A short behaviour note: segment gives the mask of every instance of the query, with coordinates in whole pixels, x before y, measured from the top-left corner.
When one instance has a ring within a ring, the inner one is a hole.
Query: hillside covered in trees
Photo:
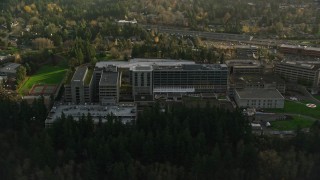
[[[165,112],[160,110],[158,106],[148,109],[139,115],[137,121],[130,124],[123,124],[110,115],[108,123],[101,123],[94,125],[90,115],[84,116],[78,121],[74,121],[72,117],[63,116],[50,128],[44,128],[44,121],[46,110],[41,99],[36,101],[30,106],[23,101],[17,100],[1,93],[0,98],[0,175],[2,180],[23,179],[115,179],[268,179],[315,179],[319,178],[320,158],[320,123],[316,122],[311,129],[311,133],[305,134],[299,131],[297,136],[292,139],[282,139],[253,135],[247,121],[238,111],[230,112],[208,106],[206,108],[177,106],[167,107]]]
[[[115,1],[95,0],[61,0],[57,1],[49,0],[26,0],[22,1],[14,0],[5,0],[0,2],[0,49],[6,49],[14,47],[15,51],[9,53],[18,57],[27,50],[43,50],[50,49],[52,53],[62,55],[68,58],[70,66],[76,66],[85,63],[94,63],[101,60],[110,59],[128,59],[132,57],[187,59],[203,62],[217,63],[221,53],[202,43],[200,37],[183,37],[173,34],[159,33],[145,27],[152,25],[192,30],[246,34],[254,36],[255,38],[308,39],[319,45],[320,24],[319,3],[312,0],[295,0],[291,1],[285,0],[276,1],[248,0],[241,1],[235,0],[222,1],[218,0],[124,0]],[[118,20],[136,20],[138,24],[124,23],[119,23]],[[22,57],[22,64],[26,64],[26,58]],[[31,62],[27,63],[32,66]]]
[[[283,37],[301,37],[307,34],[319,35],[320,15],[318,9],[320,5],[317,1],[311,0],[270,0],[266,1],[260,0],[229,0],[225,1],[215,0],[123,0],[116,1],[106,0],[61,0],[57,1],[49,0],[26,0],[22,1],[14,0],[3,0],[0,4],[0,8],[2,12],[0,16],[0,24],[5,25],[8,30],[17,29],[9,24],[19,22],[19,27],[24,28],[29,25],[35,31],[46,31],[43,35],[49,36],[58,32],[68,34],[73,32],[64,32],[65,27],[80,26],[87,24],[96,27],[104,26],[121,19],[131,20],[136,19],[139,24],[150,24],[170,26],[177,26],[208,31],[222,32],[245,33],[257,35],[265,35],[266,33]]]

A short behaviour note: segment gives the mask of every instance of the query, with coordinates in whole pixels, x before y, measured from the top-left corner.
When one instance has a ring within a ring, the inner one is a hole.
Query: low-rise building
[[[5,67],[0,68],[0,76],[7,76],[8,78],[12,77],[16,77],[17,70],[21,65],[22,64],[14,63],[7,63],[3,66]]]
[[[72,116],[76,121],[78,120],[84,115],[86,116],[90,114],[91,117],[95,124],[98,124],[101,120],[102,124],[108,120],[108,116],[112,116],[116,117],[123,123],[129,123],[135,120],[137,116],[137,108],[135,104],[131,103],[120,104],[105,106],[98,104],[84,104],[78,105],[69,103],[67,104],[55,104],[52,108],[48,115],[47,120],[46,118],[45,123],[46,127],[50,127],[54,122],[64,114],[67,118],[67,116]]]
[[[288,54],[293,54],[297,55],[306,56],[320,57],[320,48],[315,47],[299,46],[301,45],[295,46],[296,45],[291,45],[282,44],[279,48],[281,53]]]
[[[315,90],[316,92],[319,87],[320,67],[320,63],[318,62],[314,62],[310,61],[310,62],[289,61],[288,61],[284,61],[275,64],[275,73],[282,77],[283,78],[287,81],[291,82],[295,82],[304,85],[311,87]]]
[[[233,91],[236,89],[277,89],[280,93],[284,94],[286,90],[286,86],[285,82],[282,78],[277,75],[273,74],[267,74],[247,75],[239,74],[237,75],[232,75],[230,76],[229,91]]]
[[[238,107],[247,108],[247,107],[252,108],[284,108],[284,98],[278,90],[274,89],[245,89],[237,90],[236,88],[235,93],[235,100],[238,106]]]
[[[236,54],[237,58],[244,59],[253,58],[256,53],[257,55],[258,49],[258,47],[257,46],[247,45],[239,45],[235,47],[236,49]]]
[[[255,60],[242,60],[236,59],[238,60],[228,60],[227,59],[226,64],[228,67],[230,74],[261,74],[263,71],[263,67],[259,61]]]

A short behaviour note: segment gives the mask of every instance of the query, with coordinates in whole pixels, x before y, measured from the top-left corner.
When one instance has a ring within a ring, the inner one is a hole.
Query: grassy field
[[[305,119],[305,118],[297,116],[294,116],[293,119],[287,120],[282,120],[276,121],[271,123],[272,126],[270,127],[274,130],[296,130],[298,127],[303,128],[309,128],[314,122],[314,120]]]
[[[63,79],[67,71],[67,66],[65,63],[61,63],[55,66],[46,65],[41,67],[34,75],[30,76],[28,80],[26,80],[19,90],[20,95],[21,94],[25,94],[31,89],[34,84],[59,84]]]
[[[269,112],[284,113],[290,113],[299,114],[316,118],[320,119],[320,106],[318,103],[316,108],[310,108],[306,106],[306,102],[301,103],[301,102],[290,101],[286,100],[285,103],[284,109],[277,109],[265,110]]]

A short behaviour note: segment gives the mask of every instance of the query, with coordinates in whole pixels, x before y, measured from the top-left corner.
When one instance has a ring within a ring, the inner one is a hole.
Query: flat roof
[[[107,120],[106,117],[111,114],[112,114],[117,117],[126,118],[130,119],[131,117],[135,118],[136,117],[137,109],[136,105],[131,103],[127,103],[129,104],[122,104],[106,106],[103,106],[99,104],[91,104],[79,105],[59,104],[55,104],[52,108],[45,122],[46,123],[53,123],[56,119],[61,117],[62,113],[64,113],[66,117],[67,116],[72,116],[76,119],[82,117],[83,114],[86,115],[90,114],[92,117],[95,123],[98,123],[100,118],[105,121]]]
[[[85,66],[81,66],[80,68],[79,66],[73,76],[71,81],[83,81],[85,77],[86,72],[88,68]]]
[[[138,66],[133,66],[131,69],[134,71],[152,71],[153,69],[154,68],[150,65],[136,65]]]
[[[170,66],[153,66],[154,70],[161,71],[165,71],[169,70],[176,71],[182,71],[180,70],[187,71],[197,71],[202,70],[200,71],[217,70],[227,70],[227,66],[224,64],[182,64],[184,65]]]
[[[109,61],[97,62],[95,66],[97,68],[103,68],[109,66],[116,66],[120,68],[132,68],[136,66],[152,66],[156,65],[161,66],[172,66],[184,64],[195,64],[195,62],[194,61],[182,60],[164,59],[148,59],[140,58],[136,58],[128,61]]]
[[[258,60],[248,60],[232,59],[234,60],[229,60],[225,61],[225,62],[228,67],[233,66],[251,66],[249,67],[255,66],[253,67],[258,66],[262,65],[261,64]]]
[[[197,64],[196,65],[194,61],[183,60],[161,59],[142,59],[138,58],[136,59],[132,59],[128,61],[111,61],[99,62],[96,64],[96,68],[105,68],[109,66],[115,66],[119,68],[128,68],[133,71],[141,71],[162,70],[227,70],[227,65],[225,64]]]
[[[294,66],[305,69],[316,70],[320,68],[320,62],[316,62],[302,61],[283,61],[278,63],[279,64],[293,66]]]
[[[0,72],[11,73],[15,73],[17,68],[20,66],[21,66],[21,64],[15,63],[7,63],[3,66],[5,67],[0,68]]]
[[[116,85],[118,81],[118,73],[116,72],[106,72],[102,73],[100,80],[100,83],[98,84],[103,85]]]
[[[284,99],[284,98],[281,94],[277,89],[265,89],[249,88],[251,89],[247,89],[235,90],[236,94],[242,99]]]
[[[261,75],[256,74],[254,75],[234,75],[230,76],[230,78],[233,82],[238,83],[283,83],[284,85],[285,81],[284,80],[280,78],[281,77],[275,74],[271,74]]]

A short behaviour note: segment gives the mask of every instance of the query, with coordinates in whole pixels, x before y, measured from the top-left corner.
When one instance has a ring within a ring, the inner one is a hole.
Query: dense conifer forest
[[[156,105],[140,114],[136,122],[129,124],[123,124],[111,115],[107,123],[93,124],[92,117],[84,115],[80,120],[76,121],[71,117],[62,116],[51,128],[44,128],[44,120],[46,116],[46,109],[41,99],[34,102],[31,106],[10,96],[1,94],[0,105],[0,175],[2,180],[23,179],[160,179],[315,179],[319,178],[320,158],[320,123],[316,122],[308,135],[298,130],[298,135],[291,139],[285,139],[253,135],[248,123],[239,111],[230,112],[212,107],[208,104],[205,108],[180,106],[160,107]]]

